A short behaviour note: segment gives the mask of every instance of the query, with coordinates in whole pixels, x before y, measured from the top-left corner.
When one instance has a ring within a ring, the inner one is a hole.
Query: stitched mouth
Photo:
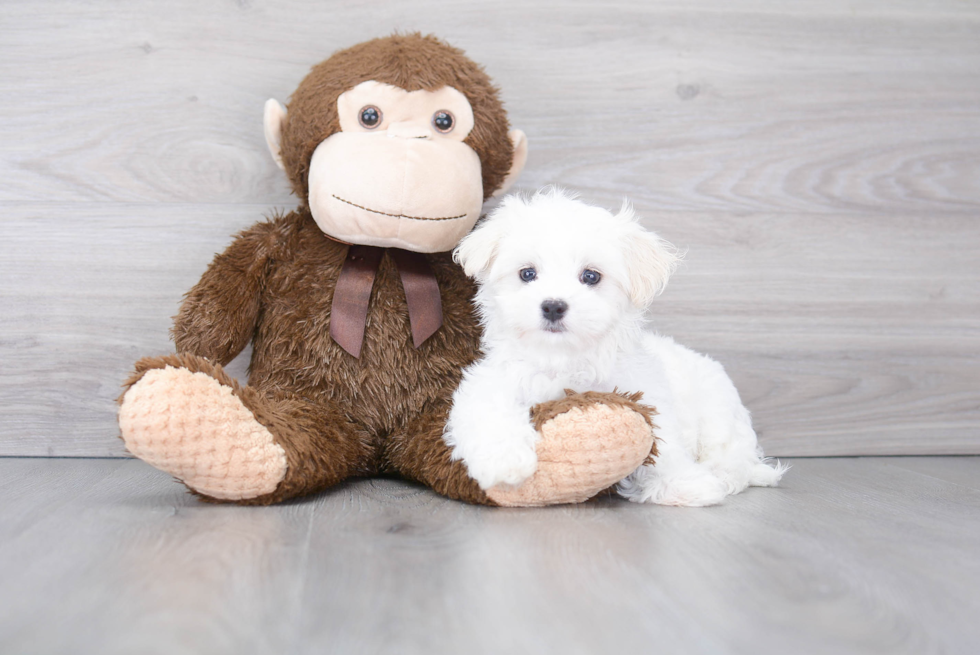
[[[419,217],[401,214],[394,214],[371,209],[357,204],[340,197],[335,194],[330,194],[334,199],[362,210],[381,215],[390,217],[411,219],[411,220],[434,221],[439,221],[454,220],[466,218],[466,214],[456,216],[442,217]]]

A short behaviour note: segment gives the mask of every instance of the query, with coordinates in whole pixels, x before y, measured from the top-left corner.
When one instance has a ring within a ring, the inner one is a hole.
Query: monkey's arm
[[[222,365],[228,364],[248,344],[255,330],[260,307],[261,293],[268,273],[274,263],[274,255],[281,244],[275,222],[263,222],[255,225],[239,234],[224,252],[216,256],[200,280],[186,295],[175,321],[172,334],[178,353],[199,355]]]

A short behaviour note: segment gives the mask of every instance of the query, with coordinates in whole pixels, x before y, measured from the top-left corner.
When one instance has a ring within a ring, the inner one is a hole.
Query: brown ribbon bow
[[[331,310],[330,329],[331,337],[348,353],[358,359],[362,348],[369,302],[376,275],[385,251],[390,254],[399,272],[407,303],[414,347],[419,348],[423,342],[438,330],[443,321],[441,299],[437,281],[423,254],[394,248],[389,249],[372,246],[351,245],[336,284]]]

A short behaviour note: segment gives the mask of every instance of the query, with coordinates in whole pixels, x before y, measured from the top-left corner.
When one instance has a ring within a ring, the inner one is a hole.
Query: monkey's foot
[[[273,492],[285,477],[287,468],[286,453],[267,428],[258,422],[236,393],[240,389],[222,383],[204,372],[195,372],[179,366],[166,365],[142,371],[137,369],[138,376],[123,395],[119,411],[119,424],[126,447],[133,455],[179,479],[195,492],[218,500],[242,500],[255,498]]]
[[[485,492],[491,500],[502,506],[537,506],[583,502],[623,479],[656,454],[652,421],[653,409],[638,403],[641,394],[628,395],[615,393],[575,393],[566,391],[566,398],[539,405],[532,409],[532,419],[541,436],[537,445],[538,467],[533,476],[518,486],[497,485]]]

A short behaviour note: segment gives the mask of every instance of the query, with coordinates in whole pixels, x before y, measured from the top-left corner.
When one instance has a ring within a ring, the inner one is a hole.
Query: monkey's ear
[[[510,170],[501,185],[492,195],[492,197],[497,197],[505,193],[513,184],[522,171],[526,162],[528,151],[528,141],[525,134],[521,130],[515,129],[509,132],[508,135],[514,147],[514,154]]]
[[[264,132],[267,145],[274,160],[280,169],[284,169],[281,153],[281,139],[283,124],[285,120],[287,112],[286,108],[275,99],[271,98],[266,101],[264,108]]]

